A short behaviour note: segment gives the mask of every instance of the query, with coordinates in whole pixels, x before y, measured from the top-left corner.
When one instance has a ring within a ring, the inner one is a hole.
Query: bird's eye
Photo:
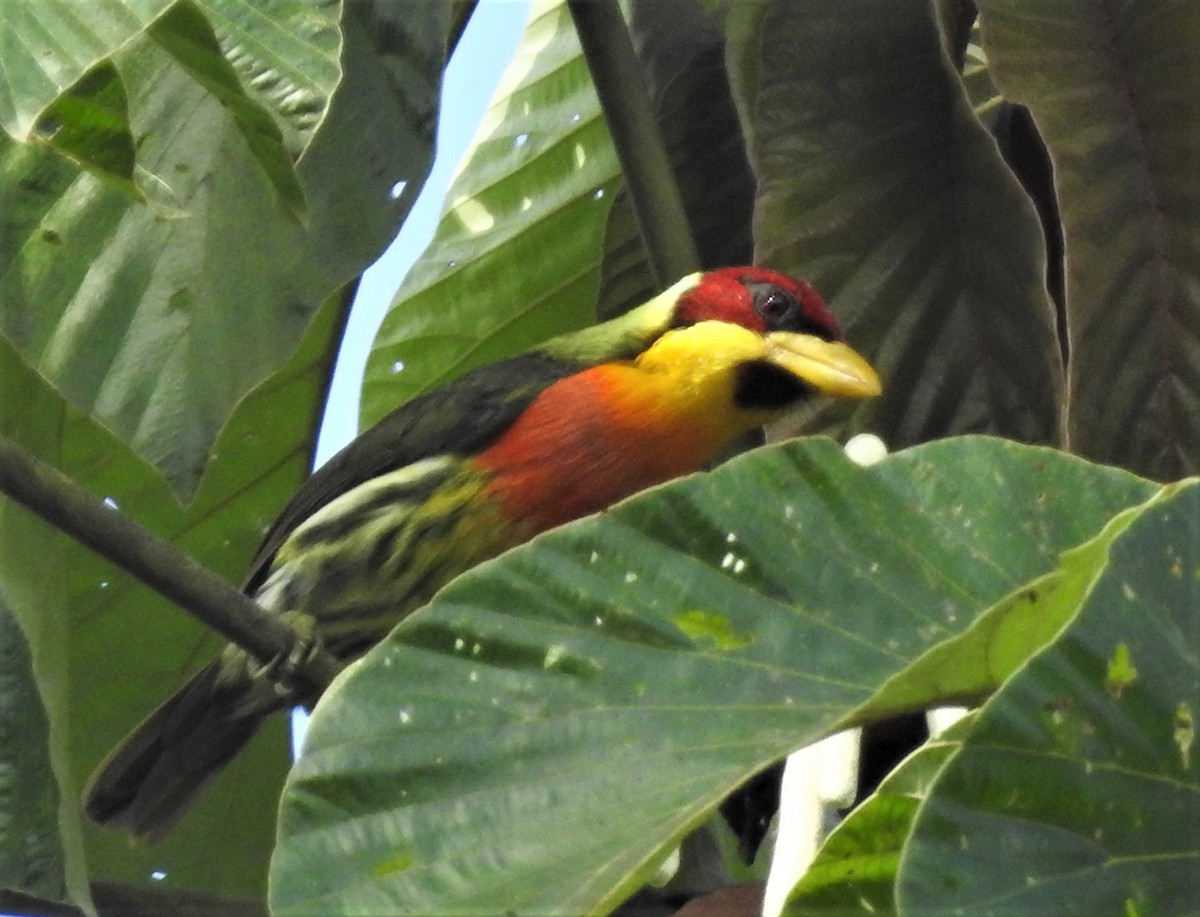
[[[785,320],[796,305],[791,299],[782,293],[772,292],[763,299],[759,306],[760,313],[767,322],[772,325],[778,324]]]
[[[768,330],[788,330],[800,315],[799,303],[789,292],[772,284],[762,283],[746,284],[752,293],[754,309],[762,319]]]
[[[834,340],[837,336],[836,326],[832,324],[832,315],[826,322],[821,314],[827,311],[817,296],[813,295],[819,310],[788,289],[774,283],[750,281],[744,284],[752,296],[753,309],[760,318],[767,331],[783,331],[810,334],[825,340]]]

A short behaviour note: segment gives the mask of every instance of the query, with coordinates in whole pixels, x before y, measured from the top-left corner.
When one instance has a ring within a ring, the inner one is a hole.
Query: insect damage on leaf
[[[1138,673],[1136,668],[1132,663],[1128,645],[1122,642],[1115,647],[1113,655],[1109,661],[1105,678],[1105,688],[1108,694],[1115,699],[1119,699],[1127,688],[1136,680]]]

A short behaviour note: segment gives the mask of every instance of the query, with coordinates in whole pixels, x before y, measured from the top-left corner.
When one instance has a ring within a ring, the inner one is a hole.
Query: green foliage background
[[[147,852],[81,824],[77,788],[107,747],[215,646],[201,628],[16,506],[0,501],[0,730],[4,731],[0,858],[5,886],[90,907],[163,867],[179,886],[261,904],[269,866],[276,913],[605,910],[632,893],[667,849],[756,768],[839,726],[950,699],[990,697],[966,728],[913,761],[837,834],[795,894],[795,913],[832,912],[864,897],[884,912],[1184,913],[1198,855],[1193,719],[1200,708],[1193,483],[1158,488],[1196,469],[1200,301],[1200,7],[1185,0],[741,0],[633,0],[627,16],[704,265],[753,260],[812,278],[886,381],[884,396],[851,412],[826,407],[801,420],[805,432],[878,431],[895,450],[952,436],[859,471],[823,441],[785,445],[658,491],[538,541],[462,578],[337,685],[316,712],[309,751],[288,780],[276,846],[275,811],[286,762],[277,728],[228,771],[166,845]],[[304,474],[354,279],[393,236],[429,167],[441,71],[467,3],[98,2],[73,10],[18,0],[0,24],[0,430],[235,582],[265,527]],[[364,385],[363,422],[466,369],[629,306],[653,290],[604,120],[562,2],[537,0],[523,45],[451,193],[437,238],[401,290],[377,339]],[[1127,472],[970,433],[1062,448]]]

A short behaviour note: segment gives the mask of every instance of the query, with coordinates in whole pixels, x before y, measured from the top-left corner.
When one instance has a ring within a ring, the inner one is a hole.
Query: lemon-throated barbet
[[[523,355],[482,367],[402,406],[356,439],[308,479],[269,530],[242,587],[267,609],[307,622],[329,651],[345,659],[362,653],[457,574],[551,527],[600,510],[638,490],[699,469],[739,436],[778,417],[814,393],[863,398],[879,393],[879,379],[866,361],[844,343],[832,314],[811,285],[762,268],[742,267],[693,274],[621,318],[549,341]],[[265,716],[301,701],[264,677],[260,664],[231,645],[146,718],[101,764],[85,789],[85,809],[93,820],[153,838],[173,826],[205,783],[247,742]]]

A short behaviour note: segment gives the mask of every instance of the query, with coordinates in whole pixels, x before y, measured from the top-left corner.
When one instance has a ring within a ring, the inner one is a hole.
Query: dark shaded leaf
[[[1069,434],[1072,448],[1098,460],[1116,462],[1158,479],[1172,479],[1200,469],[1200,232],[1200,170],[1200,115],[1192,101],[1200,94],[1200,5],[1172,0],[1155,0],[1130,6],[1110,0],[980,0],[983,35],[994,79],[1008,98],[1028,106],[1053,158],[1066,250],[1067,323],[1071,349]]]
[[[104,61],[94,67],[54,101],[41,118],[35,139],[49,146],[69,161],[139,201],[145,201],[145,196],[134,181],[135,145],[130,129],[128,101],[120,74],[110,61]]]
[[[1054,312],[1044,289],[1044,248],[1035,213],[967,102],[960,79],[945,57],[929,3],[919,0],[863,0],[835,5],[803,1],[773,3],[754,34],[765,62],[741,107],[754,115],[752,158],[760,181],[755,223],[756,261],[806,275],[829,297],[855,347],[871,357],[883,380],[884,396],[856,409],[851,427],[872,429],[894,448],[961,431],[989,431],[1027,441],[1059,442],[1064,391]],[[810,419],[808,429],[841,429],[844,421],[830,413]]]
[[[0,821],[0,888],[14,889],[47,898],[66,897],[65,859],[59,839],[58,816],[58,791],[50,765],[48,720],[35,683],[28,645],[4,598],[0,592],[0,812],[4,813]]]
[[[751,221],[755,187],[725,71],[724,38],[719,18],[705,13],[695,0],[654,0],[633,3],[630,27],[660,129],[678,183],[703,268],[749,263],[752,257]],[[600,320],[618,315],[650,298],[657,290],[647,264],[644,248],[630,205],[622,191],[610,211],[605,235],[603,273],[597,313]]]

